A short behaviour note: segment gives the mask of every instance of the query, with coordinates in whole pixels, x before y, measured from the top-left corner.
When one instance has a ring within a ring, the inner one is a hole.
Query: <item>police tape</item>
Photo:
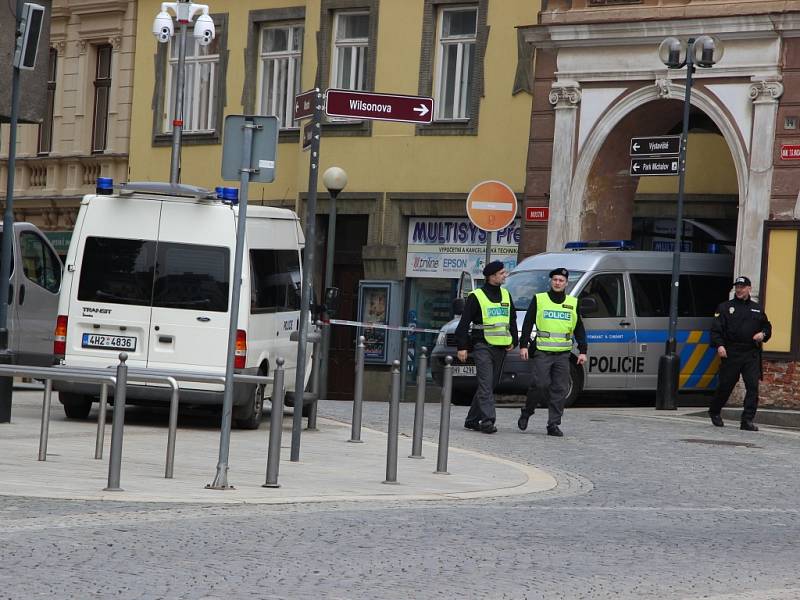
[[[400,331],[418,333],[428,333],[439,334],[440,330],[437,329],[421,328],[406,326],[397,326],[374,323],[370,323],[347,320],[331,319],[328,322],[333,325],[342,325],[370,329],[379,329],[393,331]]]

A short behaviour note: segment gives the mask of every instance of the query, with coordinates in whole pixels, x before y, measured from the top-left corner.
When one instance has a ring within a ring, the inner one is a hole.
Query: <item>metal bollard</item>
[[[403,332],[401,345],[400,369],[402,374],[401,383],[400,400],[404,402],[406,396],[408,361],[408,349],[409,341],[407,332]]]
[[[106,422],[107,410],[108,385],[104,383],[101,387],[101,392],[99,400],[99,408],[96,439],[95,459],[102,459],[104,442],[104,435]]]
[[[166,455],[165,478],[173,478],[176,437],[179,412],[179,390],[177,386],[172,389],[170,404],[167,450]]]
[[[103,490],[108,491],[123,491],[120,487],[120,478],[125,411],[127,380],[127,372],[128,368],[126,364],[128,357],[127,353],[123,352],[119,354],[120,361],[116,371],[117,378],[114,399],[114,408],[112,422],[111,449],[109,463],[108,486]]]
[[[331,334],[331,324],[324,321],[321,325],[321,337],[320,372],[319,395],[319,399],[327,399],[328,393],[328,374]]]
[[[450,419],[450,414],[452,387],[452,364],[453,360],[452,356],[445,357],[444,377],[441,402],[441,409],[439,439],[439,443],[436,474],[449,474],[447,470],[449,443]]]
[[[280,487],[278,479],[282,430],[283,407],[285,391],[284,380],[284,360],[281,356],[276,359],[277,368],[274,373],[269,435],[268,442],[268,454],[266,476],[266,480],[262,487],[275,488]]]
[[[415,407],[413,433],[412,452],[409,458],[422,459],[422,440],[424,425],[424,407],[426,391],[427,353],[427,348],[423,345],[418,362],[417,373],[417,394]]]
[[[42,414],[41,420],[39,449],[38,458],[39,461],[46,461],[47,445],[48,444],[52,389],[52,380],[48,379],[45,382],[45,389],[43,397]]]
[[[388,427],[387,450],[386,477],[384,483],[397,483],[398,438],[400,391],[401,382],[400,361],[394,360],[392,367],[392,380],[391,397],[389,411]]]
[[[323,340],[321,339],[314,343],[312,374],[312,394],[315,398],[310,405],[307,421],[307,430],[317,431],[316,418],[317,420],[317,403],[319,398],[319,394],[321,378],[321,368],[322,360],[321,352]]]
[[[355,443],[362,443],[361,436],[362,409],[363,395],[364,363],[365,340],[365,336],[359,336],[356,348],[356,368],[354,389],[353,410],[351,429],[351,438],[349,441]]]

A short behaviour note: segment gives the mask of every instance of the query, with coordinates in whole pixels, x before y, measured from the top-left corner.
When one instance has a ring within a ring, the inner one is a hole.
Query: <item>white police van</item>
[[[226,201],[217,198],[215,193],[195,186],[152,183],[127,183],[114,194],[109,180],[98,193],[83,197],[68,253],[57,318],[55,350],[66,366],[103,367],[117,364],[119,351],[127,351],[129,367],[181,370],[223,375],[225,371],[238,211],[234,198],[236,189],[225,188]],[[236,372],[269,375],[279,355],[285,359],[287,389],[294,390],[297,344],[289,339],[300,323],[301,252],[305,242],[297,215],[293,211],[263,206],[248,206],[235,362]],[[234,394],[234,425],[243,428],[257,428],[261,418],[264,398],[272,393],[268,386],[237,385]],[[68,418],[86,418],[99,393],[96,385],[59,382],[54,384]],[[222,404],[222,384],[181,384],[181,404]],[[162,385],[128,385],[127,401],[133,404],[164,403],[170,395]]]
[[[567,292],[578,297],[589,344],[587,362],[581,368],[573,359],[571,369],[571,384],[567,404],[573,404],[581,392],[634,391],[656,391],[659,356],[664,354],[668,331],[672,253],[627,250],[625,243],[592,244],[588,243],[569,243],[567,251],[543,253],[526,258],[512,270],[505,284],[517,309],[518,328],[521,334],[525,312],[535,294],[549,289],[549,271],[563,266],[570,271]],[[719,363],[714,350],[710,345],[709,332],[716,306],[727,299],[732,286],[733,255],[682,253],[677,340],[681,366],[679,390],[705,392],[715,390]],[[520,359],[517,349],[507,354],[497,390],[499,394],[525,394],[531,382],[529,363]],[[434,380],[440,382],[445,356],[456,354],[454,333],[459,321],[458,316],[442,328],[430,358]],[[469,359],[465,365],[454,361],[453,380],[454,402],[468,404],[476,387],[474,363]]]

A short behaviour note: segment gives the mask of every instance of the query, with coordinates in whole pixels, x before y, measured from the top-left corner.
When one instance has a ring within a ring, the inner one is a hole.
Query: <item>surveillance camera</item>
[[[193,34],[196,40],[203,46],[208,46],[215,37],[215,29],[213,21],[208,14],[201,14],[197,19],[194,27]]]
[[[167,43],[173,35],[174,31],[172,19],[168,13],[164,11],[160,11],[156,17],[153,24],[153,33],[160,43]]]

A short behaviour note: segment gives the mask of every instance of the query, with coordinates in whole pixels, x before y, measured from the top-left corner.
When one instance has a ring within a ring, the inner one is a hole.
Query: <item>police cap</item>
[[[748,277],[744,276],[740,276],[736,278],[734,282],[734,286],[751,286],[751,281]]]
[[[493,261],[488,263],[483,270],[484,277],[488,277],[502,270],[505,266],[503,262],[499,261]]]
[[[569,271],[565,268],[561,267],[563,268],[559,268],[552,270],[549,274],[549,278],[551,278],[557,275],[563,276],[563,277],[568,279],[569,277]]]

